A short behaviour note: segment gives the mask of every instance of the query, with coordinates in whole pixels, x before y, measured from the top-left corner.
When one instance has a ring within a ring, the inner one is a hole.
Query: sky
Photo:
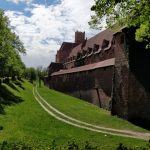
[[[5,11],[5,15],[9,18],[11,27],[17,35],[19,35],[20,39],[24,44],[27,54],[21,56],[23,61],[27,67],[38,67],[40,66],[47,67],[50,63],[55,61],[55,56],[61,45],[63,41],[70,42],[74,42],[74,32],[78,30],[79,31],[85,31],[87,39],[90,37],[101,31],[91,29],[88,24],[90,20],[90,16],[94,13],[90,11],[91,6],[94,4],[94,0],[0,0],[0,8]]]

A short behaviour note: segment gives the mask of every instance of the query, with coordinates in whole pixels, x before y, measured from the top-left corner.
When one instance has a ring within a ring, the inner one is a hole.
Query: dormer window
[[[84,49],[82,52],[83,57],[84,56],[86,55],[86,51]]]
[[[103,49],[107,47],[108,47],[109,43],[109,41],[104,39],[102,45],[102,49]]]
[[[77,54],[77,59],[79,59],[83,56],[82,55],[79,51]]]
[[[99,51],[98,50],[100,46],[96,44],[94,44],[93,52]]]
[[[74,61],[76,58],[76,56],[71,57],[73,58]]]
[[[68,59],[68,62],[70,62],[70,56]]]
[[[88,47],[88,54],[91,54],[92,50],[92,48]]]

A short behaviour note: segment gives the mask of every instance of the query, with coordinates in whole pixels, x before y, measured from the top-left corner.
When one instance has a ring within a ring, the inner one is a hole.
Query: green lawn
[[[143,132],[150,132],[129,122],[125,120],[119,118],[115,116],[111,116],[109,111],[102,109],[96,106],[79,99],[72,97],[56,91],[50,89],[44,86],[40,87],[38,87],[38,91],[43,98],[53,106],[62,112],[66,114],[79,120],[81,120],[89,123],[106,127],[108,127],[120,129],[136,131]]]
[[[26,81],[23,84],[24,90],[16,86],[17,90],[6,85],[9,91],[13,92],[13,94],[22,98],[23,102],[5,107],[6,115],[0,115],[0,126],[3,126],[3,130],[0,130],[0,143],[4,142],[2,141],[15,142],[22,141],[40,150],[46,150],[51,143],[54,138],[59,145],[66,145],[69,140],[74,139],[81,145],[87,141],[88,141],[92,144],[97,146],[104,150],[115,150],[118,144],[121,142],[129,146],[139,146],[146,145],[147,142],[142,140],[126,138],[115,136],[107,135],[90,131],[84,129],[80,129],[64,123],[53,118],[48,113],[44,111],[34,98],[32,92],[32,86],[33,85]],[[50,102],[58,108],[68,114],[73,114],[71,115],[80,119],[87,120],[88,117],[81,116],[87,114],[91,116],[95,116],[96,119],[90,118],[89,117],[90,122],[97,120],[95,123],[99,123],[98,119],[100,118],[100,115],[97,119],[97,115],[100,114],[103,116],[103,124],[109,123],[109,125],[112,120],[112,126],[118,127],[114,125],[116,121],[117,125],[121,121],[121,125],[126,122],[115,118],[111,119],[108,112],[101,110],[101,111],[96,107],[87,103],[82,102],[75,99],[67,96],[63,94],[62,97],[60,93],[52,91],[44,87],[39,89],[42,96],[46,98]],[[111,121],[106,121],[108,117]],[[85,111],[88,109],[88,112]],[[104,118],[105,115],[107,118]],[[71,110],[71,112],[68,111]]]

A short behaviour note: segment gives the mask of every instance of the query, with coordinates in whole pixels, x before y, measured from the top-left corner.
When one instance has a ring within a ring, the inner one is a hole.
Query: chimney
[[[85,38],[85,32],[81,32],[77,31],[75,33],[75,43],[79,44],[83,42],[84,42]]]

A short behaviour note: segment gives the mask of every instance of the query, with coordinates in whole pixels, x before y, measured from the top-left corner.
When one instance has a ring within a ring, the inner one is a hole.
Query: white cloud
[[[74,32],[77,30],[81,31],[85,31],[88,36],[96,33],[95,31],[90,29],[88,23],[90,19],[91,13],[90,8],[93,4],[95,0],[61,0],[59,4],[55,5],[51,5],[46,7],[43,5],[36,4],[32,4],[32,10],[30,6],[30,8],[26,8],[27,11],[30,11],[31,15],[30,17],[25,16],[23,13],[19,13],[14,11],[7,11],[6,14],[9,18],[11,23],[15,31],[20,37],[20,38],[24,43],[25,47],[27,50],[27,56],[23,56],[23,60],[24,60],[27,66],[37,66],[42,65],[46,66],[51,62],[49,61],[54,61],[56,52],[59,48],[61,43],[64,41],[74,42]],[[13,0],[17,2],[20,1],[18,0]],[[19,0],[21,1],[25,1],[26,0]]]

